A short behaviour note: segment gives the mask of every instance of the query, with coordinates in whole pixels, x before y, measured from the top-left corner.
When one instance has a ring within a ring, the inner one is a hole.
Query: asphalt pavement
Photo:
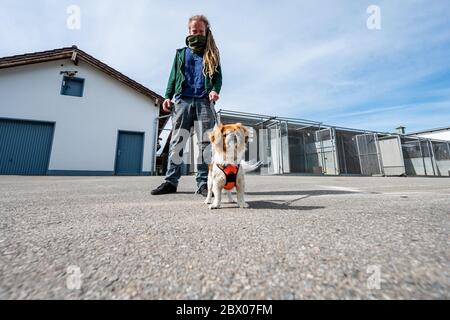
[[[450,299],[449,233],[450,227],[450,178],[271,176],[248,175],[246,199],[250,209],[239,209],[235,203],[224,203],[221,210],[209,210],[202,196],[195,194],[195,177],[182,177],[177,195],[151,196],[150,191],[162,182],[162,177],[44,177],[0,176],[0,299]]]

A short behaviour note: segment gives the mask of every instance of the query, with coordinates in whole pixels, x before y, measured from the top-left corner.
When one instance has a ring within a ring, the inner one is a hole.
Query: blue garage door
[[[54,123],[36,122],[4,119],[0,119],[0,174],[5,175],[46,175],[48,168],[53,137],[54,127]]]
[[[143,146],[144,144],[144,133],[131,132],[119,131],[118,142],[117,146],[116,159],[116,166],[115,171],[116,175],[140,175],[142,172]]]

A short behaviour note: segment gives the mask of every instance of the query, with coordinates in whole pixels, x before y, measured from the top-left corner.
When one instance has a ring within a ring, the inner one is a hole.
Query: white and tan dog
[[[245,157],[246,145],[249,139],[249,129],[244,126],[240,123],[235,124],[222,124],[216,125],[213,131],[209,135],[213,151],[213,155],[212,162],[209,166],[208,185],[208,194],[204,204],[210,204],[209,209],[220,209],[222,190],[228,191],[227,192],[229,202],[233,202],[231,194],[231,189],[236,189],[237,195],[237,202],[240,208],[249,208],[248,204],[244,201],[245,185],[244,173],[255,170],[259,167],[261,163],[257,163],[252,165],[244,161]],[[214,200],[212,204],[212,196],[214,192]]]

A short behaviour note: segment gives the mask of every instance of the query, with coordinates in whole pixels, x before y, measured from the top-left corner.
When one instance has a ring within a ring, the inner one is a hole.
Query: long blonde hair
[[[190,18],[188,26],[190,28],[192,21],[201,21],[205,23],[207,40],[206,47],[204,55],[204,65],[203,69],[205,76],[207,75],[212,79],[214,73],[218,70],[220,63],[220,54],[219,50],[216,45],[210,26],[210,24],[206,16],[202,15],[195,15]]]

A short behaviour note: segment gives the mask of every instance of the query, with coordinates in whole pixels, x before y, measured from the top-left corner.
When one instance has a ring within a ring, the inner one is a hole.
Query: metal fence
[[[226,124],[240,122],[251,129],[250,143],[246,155],[246,161],[262,161],[262,166],[254,173],[263,175],[284,174],[367,175],[450,176],[450,143],[445,141],[415,137],[383,132],[378,132],[348,128],[329,126],[319,122],[302,119],[286,118],[231,111],[221,110],[217,113],[219,121]],[[191,166],[191,171],[195,170],[195,166]]]
[[[338,159],[338,163],[341,174],[361,174],[361,168],[358,150],[357,146],[356,137],[354,132],[340,131],[336,131],[336,139]]]
[[[380,155],[379,151],[377,138],[377,134],[373,133],[369,134],[357,135],[356,137],[358,152],[360,160],[361,174],[366,175],[382,175],[382,170],[380,160]]]
[[[448,142],[441,142],[433,141],[432,144],[432,150],[434,155],[436,166],[436,172],[438,176],[450,176],[450,143]]]
[[[402,137],[401,139],[402,145],[403,155],[405,163],[406,174],[414,176],[436,176],[435,166],[433,158],[433,153],[429,139]]]

